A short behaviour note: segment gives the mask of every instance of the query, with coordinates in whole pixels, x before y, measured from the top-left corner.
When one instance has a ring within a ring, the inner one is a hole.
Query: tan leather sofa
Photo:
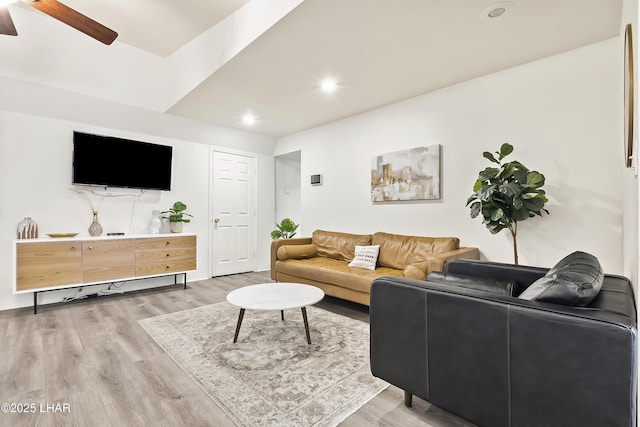
[[[442,271],[446,260],[458,258],[479,259],[479,252],[477,248],[459,247],[459,239],[454,237],[427,237],[409,236],[379,232],[372,234],[360,235],[320,230],[312,232],[312,237],[274,240],[271,246],[271,279],[280,282],[290,282],[310,284],[319,287],[328,295],[368,305],[371,283],[376,278],[382,276],[396,276],[424,280],[430,271]],[[354,258],[356,246],[381,245],[375,270],[348,267],[349,262]]]

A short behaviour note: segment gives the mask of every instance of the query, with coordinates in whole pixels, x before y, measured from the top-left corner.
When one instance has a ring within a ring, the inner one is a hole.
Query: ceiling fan
[[[69,7],[55,0],[26,0],[23,2],[34,8],[70,26],[95,39],[109,46],[116,38],[119,35],[114,31]],[[8,5],[19,0],[0,0],[0,34],[17,36],[18,34],[8,9]]]

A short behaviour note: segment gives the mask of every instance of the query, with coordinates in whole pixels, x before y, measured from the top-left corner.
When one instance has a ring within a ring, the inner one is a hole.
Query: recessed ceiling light
[[[481,19],[487,21],[491,21],[495,19],[503,16],[507,12],[513,8],[514,4],[510,1],[501,1],[488,5],[481,13]]]
[[[333,93],[336,91],[338,86],[336,80],[330,77],[327,77],[322,81],[320,86],[322,91],[326,93]]]
[[[488,13],[488,16],[491,18],[495,18],[501,16],[507,10],[503,7],[499,7],[492,10]]]
[[[19,0],[0,0],[0,7],[8,6],[8,5],[16,2]]]
[[[250,126],[255,124],[256,120],[255,116],[251,113],[246,113],[243,117],[242,119],[244,124]]]

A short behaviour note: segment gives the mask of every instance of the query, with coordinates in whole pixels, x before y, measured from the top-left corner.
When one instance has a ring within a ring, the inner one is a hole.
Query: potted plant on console
[[[178,233],[182,232],[183,228],[183,223],[188,223],[191,221],[189,218],[185,218],[185,216],[191,217],[193,216],[185,212],[184,212],[187,208],[186,204],[185,204],[180,201],[176,201],[170,209],[160,213],[166,216],[163,217],[169,219],[170,225],[170,229],[172,233]]]

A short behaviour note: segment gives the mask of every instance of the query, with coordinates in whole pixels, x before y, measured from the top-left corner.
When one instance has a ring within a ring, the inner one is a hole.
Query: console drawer
[[[195,258],[196,256],[196,249],[195,248],[173,249],[146,251],[136,251],[136,264],[152,262],[167,261]]]
[[[177,260],[165,262],[143,263],[136,263],[136,276],[145,276],[187,271],[196,269],[196,258],[191,259]]]
[[[136,239],[136,251],[156,250],[163,249],[193,248],[195,251],[196,243],[196,236],[170,236],[168,237],[156,237],[152,238]]]
[[[196,269],[196,236],[179,236],[170,235],[168,236],[137,239],[135,250],[136,277],[151,275],[155,275],[187,271]]]

